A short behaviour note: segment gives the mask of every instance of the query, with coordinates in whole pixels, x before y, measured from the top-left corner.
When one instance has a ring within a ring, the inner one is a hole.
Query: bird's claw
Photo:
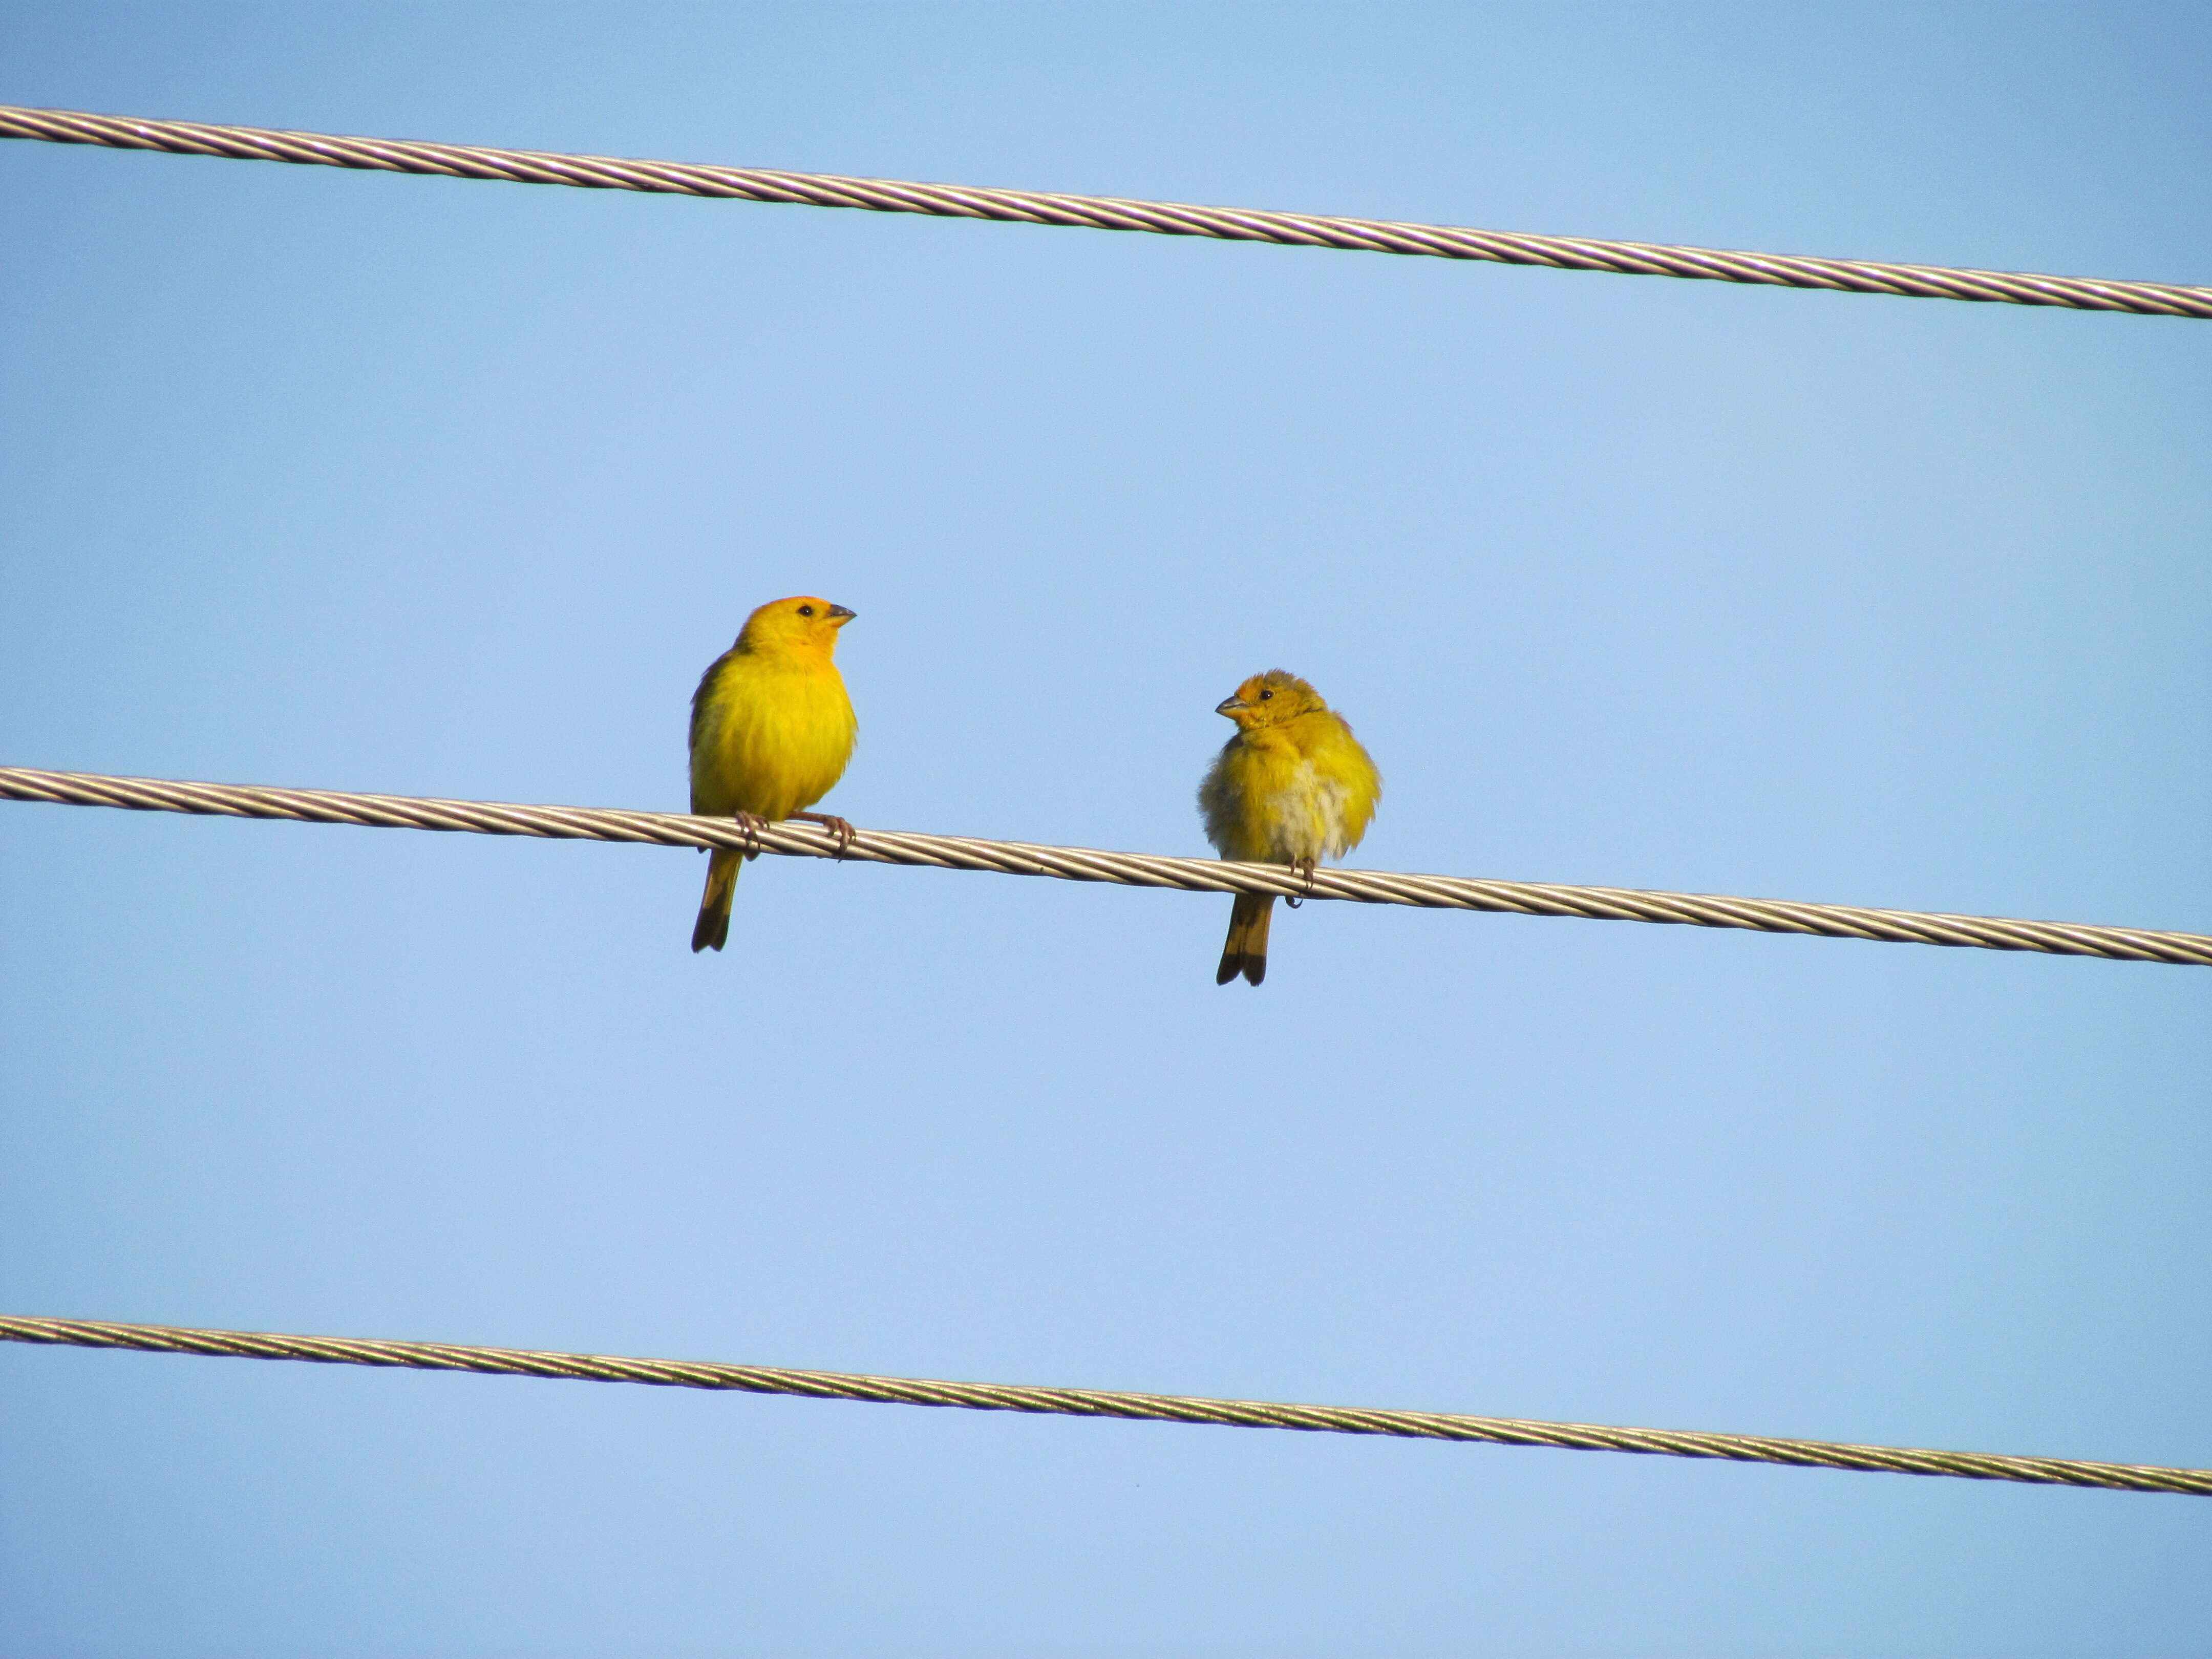
[[[757,858],[763,849],[758,833],[766,826],[766,820],[755,814],[739,809],[732,814],[745,839],[744,855],[749,859]]]
[[[829,830],[836,842],[836,857],[842,859],[856,838],[857,832],[851,822],[837,816],[803,811],[793,814],[793,817],[817,823]]]

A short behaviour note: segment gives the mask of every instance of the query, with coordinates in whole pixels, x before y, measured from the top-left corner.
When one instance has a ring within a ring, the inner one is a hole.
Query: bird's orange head
[[[750,653],[829,656],[833,653],[839,630],[856,615],[851,610],[813,596],[798,596],[769,602],[750,614],[736,641],[735,649]]]
[[[1284,724],[1305,714],[1326,711],[1328,705],[1310,683],[1279,668],[1246,679],[1231,696],[1218,705],[1216,712],[1231,720],[1243,731]]]

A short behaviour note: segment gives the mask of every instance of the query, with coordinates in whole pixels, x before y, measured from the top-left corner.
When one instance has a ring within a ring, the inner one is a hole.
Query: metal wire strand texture
[[[1318,869],[1309,877],[1286,866],[906,832],[862,830],[842,849],[830,830],[798,823],[771,823],[751,833],[729,820],[672,813],[501,803],[159,780],[0,767],[0,799],[341,824],[742,850],[1206,892],[1241,893],[1546,916],[1668,923],[1834,938],[2027,951],[2181,965],[2212,965],[2212,935],[1671,892],[1341,869]]]
[[[0,137],[487,180],[598,188],[1154,234],[1780,287],[2212,319],[2212,288],[1795,256],[1120,198],[330,135],[0,105]]]
[[[319,1337],[0,1315],[0,1339],[26,1343],[646,1384],[870,1402],[1623,1452],[1772,1464],[2212,1497],[2212,1470],[1875,1446],[1700,1431],[1655,1430],[1387,1409],[1328,1407],[1078,1389],[951,1382],[715,1363],[625,1358],[368,1339]]]

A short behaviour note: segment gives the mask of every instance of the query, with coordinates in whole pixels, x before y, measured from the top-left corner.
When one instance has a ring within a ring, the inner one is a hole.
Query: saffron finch
[[[1361,841],[1382,793],[1380,773],[1346,723],[1306,681],[1279,669],[1247,678],[1216,710],[1237,726],[1201,782],[1197,798],[1207,837],[1224,860],[1291,864],[1310,875],[1320,858],[1339,859]],[[1237,894],[1216,984],[1227,984],[1241,973],[1255,988],[1264,981],[1273,896]]]
[[[750,829],[767,822],[795,817],[827,825],[844,844],[855,832],[845,819],[805,811],[829,792],[841,778],[855,744],[858,722],[833,655],[840,630],[856,613],[817,598],[801,596],[774,601],[752,611],[732,647],[707,669],[693,696],[690,734],[690,810],[696,815],[732,817]],[[741,861],[758,854],[715,848],[712,858],[690,948],[722,950],[726,941],[732,902]]]

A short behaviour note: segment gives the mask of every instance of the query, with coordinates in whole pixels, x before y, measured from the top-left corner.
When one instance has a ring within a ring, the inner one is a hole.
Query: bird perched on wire
[[[1340,858],[1361,840],[1382,797],[1381,775],[1345,720],[1305,681],[1279,669],[1246,679],[1217,709],[1237,726],[1202,781],[1197,797],[1207,837],[1224,859],[1291,865],[1310,877],[1320,858]],[[1237,894],[1216,983],[1226,985],[1241,973],[1255,988],[1264,981],[1273,896]]]
[[[690,732],[690,810],[696,815],[736,817],[750,832],[767,822],[794,817],[824,824],[846,845],[855,832],[844,818],[805,811],[834,787],[848,763],[857,736],[857,719],[833,656],[840,630],[856,613],[817,598],[801,596],[773,601],[751,612],[732,647],[707,669],[694,695]],[[726,941],[732,902],[741,861],[758,854],[715,848],[690,946],[721,950]]]

